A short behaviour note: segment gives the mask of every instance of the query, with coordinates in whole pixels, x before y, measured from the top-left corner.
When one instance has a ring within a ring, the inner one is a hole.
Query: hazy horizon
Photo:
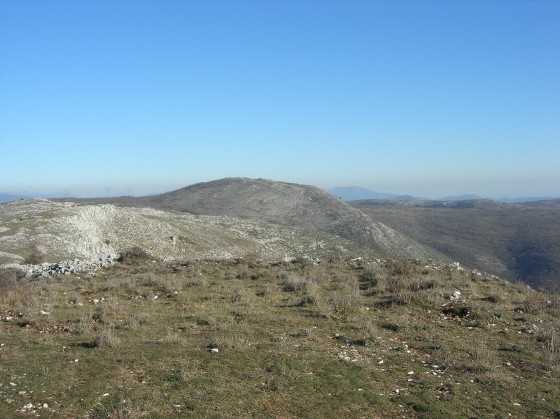
[[[0,192],[86,196],[145,195],[173,190],[194,183],[234,176],[260,178],[314,185],[324,188],[358,186],[380,192],[436,198],[448,195],[474,194],[494,198],[560,195],[560,2],[548,1],[324,1],[154,1],[67,1],[5,0],[0,3]]]
[[[21,196],[45,198],[59,198],[63,197],[86,198],[97,198],[127,196],[137,196],[135,197],[154,195],[184,188],[199,182],[193,182],[166,189],[165,188],[159,189],[147,190],[143,192],[137,192],[130,188],[119,189],[115,190],[109,187],[101,188],[83,189],[77,192],[69,189],[61,191],[49,191],[45,192],[33,191],[6,191],[0,190],[0,194],[5,194],[17,196]],[[441,194],[419,194],[387,190],[383,190],[373,187],[365,187],[361,185],[337,185],[330,187],[308,184],[329,191],[336,188],[362,188],[369,191],[379,193],[388,193],[403,196],[413,196],[419,198],[439,199],[452,196],[475,195],[479,196],[483,198],[496,199],[533,198],[538,197],[554,199],[560,198],[560,194],[556,195],[523,194],[513,195],[502,194],[492,195],[486,195],[470,191],[459,191]],[[270,180],[283,182],[287,181],[280,179],[267,179]],[[209,179],[200,182],[210,181],[219,179]]]

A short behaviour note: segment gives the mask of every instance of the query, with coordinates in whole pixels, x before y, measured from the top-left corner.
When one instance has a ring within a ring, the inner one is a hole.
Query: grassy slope
[[[12,282],[11,274],[3,271],[0,310],[0,417],[27,416],[34,411],[45,417],[166,417],[177,414],[198,417],[396,417],[506,417],[549,417],[560,414],[560,365],[558,335],[560,306],[559,298],[482,275],[441,266],[425,266],[399,259],[369,264],[340,260],[314,266],[303,260],[295,263],[223,262],[214,261],[180,264],[143,262],[116,266],[91,277],[66,276],[32,282]],[[461,291],[460,302],[448,298],[456,291]],[[29,402],[34,409],[21,410]]]
[[[430,246],[465,265],[514,280],[520,280],[536,288],[543,287],[556,291],[560,285],[560,211],[555,207],[546,208],[504,205],[494,208],[432,208],[394,205],[376,205],[372,205],[365,201],[361,204],[355,204],[360,210],[393,228],[417,240]]]

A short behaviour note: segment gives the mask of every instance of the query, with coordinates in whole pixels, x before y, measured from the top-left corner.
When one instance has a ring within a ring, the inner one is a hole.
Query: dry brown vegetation
[[[29,264],[39,264],[45,261],[45,257],[44,253],[39,250],[36,246],[33,246],[33,247],[30,254],[25,257],[24,262],[24,263]]]
[[[368,261],[337,258],[318,264],[302,257],[294,262],[263,262],[252,256],[232,261],[154,262],[148,255],[99,271],[96,275],[62,276],[25,282],[17,271],[0,271],[0,416],[87,417],[167,417],[172,416],[217,417],[457,417],[554,417],[560,415],[560,347],[559,343],[560,305],[559,297],[465,270],[401,259]]]
[[[560,292],[560,209],[550,201],[550,206],[512,205],[490,201],[458,201],[444,203],[440,201],[412,201],[367,200],[354,202],[353,205],[371,217],[420,242],[434,248],[455,261],[512,280],[518,280],[528,284],[535,288],[545,288],[553,292]]]

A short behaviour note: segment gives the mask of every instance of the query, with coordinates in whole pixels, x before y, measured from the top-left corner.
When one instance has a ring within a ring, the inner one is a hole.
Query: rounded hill
[[[369,248],[382,255],[396,255],[415,258],[443,258],[440,254],[379,222],[373,220],[357,209],[349,205],[318,187],[261,179],[235,178],[227,178],[208,182],[196,184],[170,192],[140,199],[143,204],[161,209],[184,212],[200,215],[222,215],[257,220],[280,225],[294,226],[311,230],[317,230],[334,234]]]

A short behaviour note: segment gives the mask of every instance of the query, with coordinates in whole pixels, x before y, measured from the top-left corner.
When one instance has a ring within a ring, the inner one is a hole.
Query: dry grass
[[[33,317],[41,307],[41,303],[38,295],[40,291],[39,287],[36,283],[25,281],[17,281],[9,279],[8,280],[4,279],[0,284],[0,310],[9,312],[13,315],[15,314],[25,316],[29,316]]]
[[[91,344],[92,347],[101,348],[115,348],[119,346],[121,342],[120,338],[117,335],[114,330],[110,327],[105,327],[101,332],[93,341]]]
[[[24,263],[28,264],[32,264],[34,265],[43,263],[45,260],[45,254],[38,249],[37,246],[33,246],[33,247],[30,254],[25,258]]]
[[[123,263],[131,265],[140,264],[147,261],[155,260],[157,259],[143,248],[135,246],[124,250],[121,254],[120,258]]]
[[[328,299],[328,303],[333,313],[337,315],[348,316],[352,315],[358,312],[359,308],[362,306],[361,297],[357,285],[345,283],[338,286],[337,287],[332,294],[332,296]]]
[[[0,386],[0,418],[23,415],[21,408],[29,402],[35,407],[24,412],[49,417],[220,417],[226,413],[233,417],[425,417],[482,416],[555,417],[560,403],[559,344],[555,297],[493,279],[436,266],[423,267],[411,261],[386,261],[357,263],[341,258],[317,265],[305,259],[291,263],[208,261],[185,264],[146,263],[124,264],[100,271],[94,278],[65,276],[37,282],[17,281],[12,273],[2,273],[0,300],[0,371],[5,379]],[[449,300],[456,290],[461,292],[459,301]]]

